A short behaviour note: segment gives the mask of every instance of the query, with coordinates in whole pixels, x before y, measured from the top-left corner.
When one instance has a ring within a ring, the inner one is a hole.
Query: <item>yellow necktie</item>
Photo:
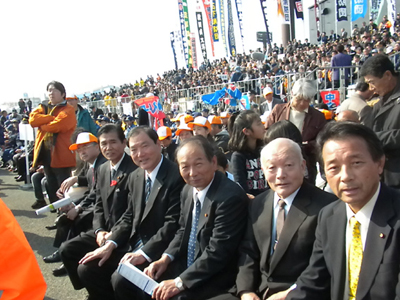
[[[363,248],[360,231],[360,223],[353,216],[350,220],[350,225],[352,229],[352,238],[351,243],[349,249],[348,261],[349,279],[349,300],[354,300],[356,295],[360,270],[363,257]]]

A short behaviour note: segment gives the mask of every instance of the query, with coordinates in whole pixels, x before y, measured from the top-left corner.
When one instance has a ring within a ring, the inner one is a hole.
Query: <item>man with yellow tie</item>
[[[351,300],[374,299],[372,300],[400,299],[399,271],[400,261],[400,193],[380,182],[380,175],[383,170],[385,158],[381,143],[373,131],[363,125],[345,122],[329,124],[320,134],[317,141],[319,149],[323,159],[326,177],[330,187],[340,200],[327,206],[321,211],[316,232],[316,239],[309,265],[299,278],[295,289],[291,291],[286,299],[293,300],[305,299],[310,300],[314,299]]]

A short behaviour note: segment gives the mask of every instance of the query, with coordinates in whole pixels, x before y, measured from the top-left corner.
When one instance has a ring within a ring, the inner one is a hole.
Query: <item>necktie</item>
[[[113,169],[111,171],[111,181],[115,179],[116,171],[117,170]]]
[[[363,257],[363,248],[360,231],[360,223],[353,216],[350,220],[350,225],[352,229],[352,238],[351,243],[349,248],[348,263],[349,285],[349,300],[354,300],[356,295],[360,270]]]
[[[145,191],[145,204],[147,204],[148,200],[151,190],[151,185],[152,181],[151,181],[150,177],[147,177]]]
[[[92,174],[92,187],[94,187],[95,181],[95,175],[94,166],[92,166],[91,165],[90,170]]]
[[[284,200],[280,199],[279,199],[278,203],[279,207],[278,216],[277,215],[276,226],[276,241],[274,247],[274,251],[276,247],[276,246],[278,242],[284,225],[285,219],[285,211],[284,209],[286,205],[286,203]]]
[[[195,198],[195,213],[192,217],[192,225],[189,240],[188,247],[187,266],[191,266],[194,262],[195,255],[196,241],[198,223],[201,209],[201,205],[196,193]]]

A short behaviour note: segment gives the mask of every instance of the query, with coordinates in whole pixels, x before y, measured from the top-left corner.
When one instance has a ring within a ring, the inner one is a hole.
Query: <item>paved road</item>
[[[52,246],[54,237],[55,231],[48,231],[44,226],[53,224],[56,214],[50,214],[42,216],[37,216],[31,206],[35,200],[33,190],[25,191],[19,188],[21,184],[14,180],[15,173],[11,173],[3,169],[0,169],[0,197],[6,204],[10,208],[24,232],[34,252],[47,284],[47,290],[45,300],[52,300],[85,299],[86,295],[86,291],[75,291],[72,286],[68,277],[54,277],[51,270],[58,267],[60,263],[50,264],[43,263],[42,257],[53,253],[56,249]]]

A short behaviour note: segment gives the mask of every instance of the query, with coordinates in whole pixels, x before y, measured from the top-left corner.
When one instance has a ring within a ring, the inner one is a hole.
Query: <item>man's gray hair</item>
[[[317,92],[317,89],[315,81],[309,79],[301,78],[300,77],[294,84],[292,88],[292,95],[298,97],[312,101]]]
[[[286,138],[278,138],[273,140],[265,146],[264,147],[261,152],[260,157],[261,163],[263,168],[265,168],[265,162],[271,159],[271,155],[277,153],[281,151],[291,151],[297,156],[298,156],[300,162],[304,160],[300,146],[297,143],[290,139]]]

